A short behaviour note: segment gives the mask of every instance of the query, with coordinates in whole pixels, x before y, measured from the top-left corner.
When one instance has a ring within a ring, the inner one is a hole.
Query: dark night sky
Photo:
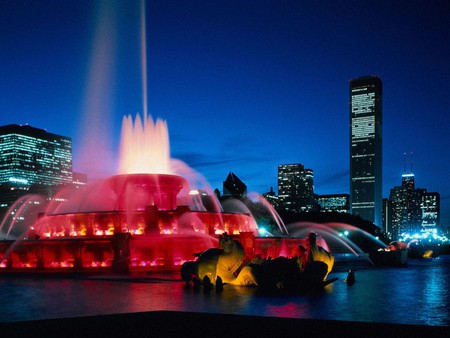
[[[387,198],[390,188],[400,184],[404,166],[404,153],[413,153],[413,171],[416,176],[416,186],[441,193],[442,223],[448,227],[450,218],[450,153],[448,132],[450,128],[450,4],[449,0],[435,1],[255,1],[146,1],[148,105],[149,114],[166,120],[169,127],[172,157],[181,159],[204,176],[212,188],[220,188],[230,170],[247,184],[249,190],[263,193],[277,186],[277,164],[300,163],[314,170],[315,193],[349,193],[349,79],[365,75],[377,75],[383,80],[383,195]],[[82,154],[87,149],[103,149],[92,162],[100,165],[104,175],[115,173],[122,115],[143,113],[140,54],[140,1],[31,1],[1,0],[0,5],[0,124],[27,124],[73,138],[75,170],[99,175]]]

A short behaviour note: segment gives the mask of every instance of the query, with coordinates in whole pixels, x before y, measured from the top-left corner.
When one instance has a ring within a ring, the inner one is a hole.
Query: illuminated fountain
[[[192,254],[218,245],[218,236],[224,232],[234,235],[254,237],[258,235],[256,222],[250,214],[236,213],[223,213],[214,195],[210,195],[191,189],[187,179],[174,174],[169,153],[168,132],[166,123],[159,120],[154,123],[151,118],[137,116],[134,124],[130,116],[123,119],[119,175],[109,177],[83,189],[66,188],[60,191],[39,216],[35,223],[17,232],[17,218],[9,222],[3,221],[1,232],[4,239],[1,243],[0,254],[1,266],[10,269],[33,267],[43,269],[68,267],[81,269],[106,267],[119,271],[131,269],[150,269],[154,268],[175,269],[185,261],[192,258]],[[207,210],[202,200],[209,199]]]
[[[226,213],[214,195],[206,190],[192,190],[189,181],[182,176],[195,176],[177,161],[170,158],[169,141],[167,124],[160,120],[155,123],[144,115],[144,120],[138,115],[133,123],[132,117],[124,117],[122,127],[119,174],[98,181],[84,188],[68,187],[60,191],[47,203],[36,196],[29,196],[14,205],[14,217],[5,219],[0,226],[0,267],[5,271],[35,268],[36,270],[61,269],[85,270],[102,269],[109,271],[150,270],[159,269],[178,270],[184,262],[192,260],[194,254],[213,247],[218,247],[220,235],[227,233],[243,245],[245,259],[251,259],[255,257],[297,257],[299,244],[305,246],[306,236],[290,236],[284,224],[279,224],[281,237],[260,237],[255,220],[242,202],[228,200]],[[318,237],[318,244],[329,249],[323,237]],[[19,215],[27,208],[26,223]],[[36,221],[30,221],[30,214],[38,215]]]

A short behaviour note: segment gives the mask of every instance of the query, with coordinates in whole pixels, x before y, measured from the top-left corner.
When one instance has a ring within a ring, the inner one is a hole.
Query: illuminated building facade
[[[413,173],[404,173],[402,176],[402,186],[404,186],[411,190],[414,189],[415,189],[415,177]]]
[[[10,182],[14,183],[52,185],[58,185],[72,182],[72,140],[69,138],[46,132],[45,130],[35,128],[27,125],[23,126],[17,125],[7,125],[0,128],[0,183]]]
[[[424,232],[433,232],[436,228],[440,226],[440,194],[436,192],[427,192],[425,191],[422,196],[421,206],[422,216],[422,228]]]
[[[350,212],[372,222],[377,225],[381,225],[382,221],[382,83],[380,78],[373,76],[354,79],[350,81]]]
[[[391,189],[390,192],[389,203],[391,212],[390,213],[390,227],[389,232],[392,236],[393,239],[397,239],[406,229],[408,218],[408,191],[407,187],[403,186],[399,186]]]
[[[413,173],[406,173],[402,175],[402,186],[406,187],[408,192],[407,201],[407,208],[408,212],[407,225],[405,230],[408,232],[412,232],[416,231],[421,228],[422,222],[422,209],[421,211],[422,196],[426,190],[424,189],[416,189],[415,184],[415,177]]]
[[[349,194],[333,194],[331,195],[319,195],[316,200],[320,207],[320,212],[328,212],[349,213]]]
[[[414,174],[411,173],[402,175],[402,186],[391,188],[389,203],[391,216],[389,220],[390,226],[390,232],[395,240],[403,234],[407,234],[428,233],[435,232],[440,225],[440,194],[433,192],[429,192],[425,189],[415,187],[415,179]]]
[[[283,164],[278,166],[278,198],[282,209],[294,212],[303,212],[311,210],[315,204],[314,199],[313,170],[309,169],[305,169],[303,164]]]
[[[3,211],[18,197],[28,191],[40,192],[48,187],[55,187],[72,182],[72,142],[70,138],[65,137],[50,133],[44,130],[25,125],[24,126],[13,124],[0,127],[0,182],[2,193],[0,204]]]

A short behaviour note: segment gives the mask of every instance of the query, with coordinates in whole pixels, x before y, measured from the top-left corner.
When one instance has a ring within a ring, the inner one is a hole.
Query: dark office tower
[[[404,173],[402,176],[402,186],[407,188],[408,192],[408,198],[407,202],[408,216],[407,226],[405,227],[405,231],[412,232],[418,229],[420,230],[422,223],[422,211],[421,206],[422,200],[422,196],[426,190],[424,189],[415,189],[415,177],[413,173]]]
[[[382,83],[380,78],[373,76],[354,79],[350,81],[350,212],[374,223],[381,227],[382,219]]]
[[[22,126],[13,124],[0,127],[0,184],[16,184],[30,187],[32,185],[55,186],[68,183],[72,183],[72,140],[69,138],[46,132],[45,130],[39,129],[26,125]]]
[[[246,195],[247,193],[247,186],[232,172],[230,172],[226,179],[223,183],[223,196],[225,197],[229,197],[240,198]]]
[[[390,201],[390,227],[389,232],[392,236],[393,239],[397,239],[401,234],[407,231],[408,221],[408,188],[404,186],[398,186],[391,189],[390,192],[389,203]]]
[[[278,166],[278,195],[281,208],[287,211],[292,211],[297,212],[308,211],[312,209],[314,205],[313,176],[313,170],[304,168],[303,164],[284,164]]]

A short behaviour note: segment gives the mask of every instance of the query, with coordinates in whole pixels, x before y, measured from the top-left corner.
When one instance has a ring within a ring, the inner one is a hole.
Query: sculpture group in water
[[[276,258],[269,257],[264,259],[258,256],[250,260],[245,260],[244,249],[240,242],[234,239],[225,232],[219,239],[219,248],[210,248],[196,255],[196,260],[184,263],[180,271],[182,279],[186,282],[193,281],[194,285],[209,288],[215,287],[219,290],[225,284],[230,284],[246,286],[255,286],[264,290],[282,290],[306,292],[323,287],[337,279],[326,280],[334,265],[334,256],[316,243],[316,234],[311,232],[308,236],[307,247],[299,246],[298,256],[289,258],[280,256]]]

